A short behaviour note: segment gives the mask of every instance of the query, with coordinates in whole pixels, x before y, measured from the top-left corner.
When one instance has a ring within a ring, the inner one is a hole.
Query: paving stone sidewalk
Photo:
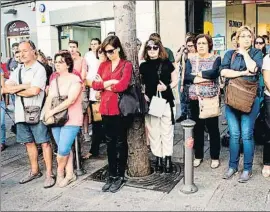
[[[1,155],[1,211],[98,211],[199,211],[203,210],[210,211],[270,211],[270,181],[265,180],[261,175],[262,161],[262,146],[256,146],[254,162],[253,177],[247,184],[241,184],[237,182],[238,175],[227,181],[222,179],[222,175],[227,168],[228,158],[229,153],[227,148],[222,148],[221,155],[221,166],[215,170],[210,169],[209,148],[209,143],[206,141],[205,150],[205,158],[201,166],[195,169],[195,182],[199,190],[195,194],[186,195],[180,192],[183,181],[182,179],[169,194],[156,191],[140,189],[124,186],[121,191],[114,194],[110,193],[103,193],[101,190],[103,183],[85,180],[88,176],[107,164],[105,151],[106,149],[102,147],[102,156],[98,159],[87,160],[84,165],[88,173],[79,177],[77,181],[62,189],[55,187],[48,189],[43,188],[44,177],[23,185],[18,183],[19,179],[29,171],[28,160],[26,155],[24,146],[15,142],[14,134],[10,133],[8,129],[8,139],[7,143],[9,146]],[[182,131],[179,124],[176,124],[174,153],[173,157],[174,161],[182,161]],[[85,143],[83,147],[86,153],[89,147],[89,143]],[[40,162],[42,171],[44,170],[42,158],[41,157]],[[225,131],[225,126],[220,125],[221,132]],[[11,120],[7,119],[7,125],[11,125]],[[239,164],[243,163],[242,156]]]

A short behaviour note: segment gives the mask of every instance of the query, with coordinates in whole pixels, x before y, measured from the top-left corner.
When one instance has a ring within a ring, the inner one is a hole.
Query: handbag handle
[[[58,79],[59,75],[56,79],[56,86],[58,98],[60,98],[60,92],[58,83]]]

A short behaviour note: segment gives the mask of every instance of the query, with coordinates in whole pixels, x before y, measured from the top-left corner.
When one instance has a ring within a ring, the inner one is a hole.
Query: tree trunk
[[[138,55],[136,41],[136,1],[114,1],[114,9],[115,27],[115,31],[121,42],[128,59],[132,62],[137,80],[139,80],[139,74]],[[145,133],[145,128],[144,121],[140,118],[135,118],[134,122],[128,132],[128,146],[129,150],[128,159],[128,175],[132,177],[141,177],[146,176],[150,174],[150,164],[147,147]]]

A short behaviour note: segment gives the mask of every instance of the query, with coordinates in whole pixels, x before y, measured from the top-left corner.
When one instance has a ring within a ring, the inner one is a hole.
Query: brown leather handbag
[[[250,113],[251,110],[254,102],[257,95],[258,84],[259,83],[255,82],[248,81],[240,77],[232,79],[230,79],[227,86],[226,87],[225,99],[225,103],[233,108],[245,113]],[[233,63],[236,54],[234,53],[232,56],[232,61]]]
[[[102,117],[100,111],[99,113],[100,104],[99,100],[97,103],[96,101],[93,105],[92,103],[92,107],[93,119],[96,123],[98,121],[102,121]]]
[[[48,126],[55,127],[59,127],[64,126],[69,119],[68,113],[68,109],[65,109],[55,114],[51,117],[49,117],[46,121],[45,119],[45,115],[43,118],[43,123]],[[68,97],[67,95],[63,95],[61,96],[60,94],[58,82],[58,78],[56,78],[56,83],[57,93],[58,95],[52,99],[51,105],[51,109],[55,108],[56,107],[66,100]]]

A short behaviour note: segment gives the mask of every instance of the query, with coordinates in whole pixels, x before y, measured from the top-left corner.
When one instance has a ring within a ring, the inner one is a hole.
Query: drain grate
[[[127,181],[125,185],[128,186],[132,187],[145,189],[152,190],[169,193],[175,186],[183,177],[183,172],[180,170],[183,170],[183,165],[184,164],[175,162],[174,164],[173,162],[173,169],[172,173],[168,174],[163,173],[161,174],[153,172],[153,173],[148,176],[140,178],[132,178],[126,177]],[[91,180],[101,182],[105,182],[106,179],[108,175],[107,168],[108,170],[108,165],[106,165],[92,174],[85,179],[87,180]],[[155,162],[151,160],[151,169],[154,170]]]

